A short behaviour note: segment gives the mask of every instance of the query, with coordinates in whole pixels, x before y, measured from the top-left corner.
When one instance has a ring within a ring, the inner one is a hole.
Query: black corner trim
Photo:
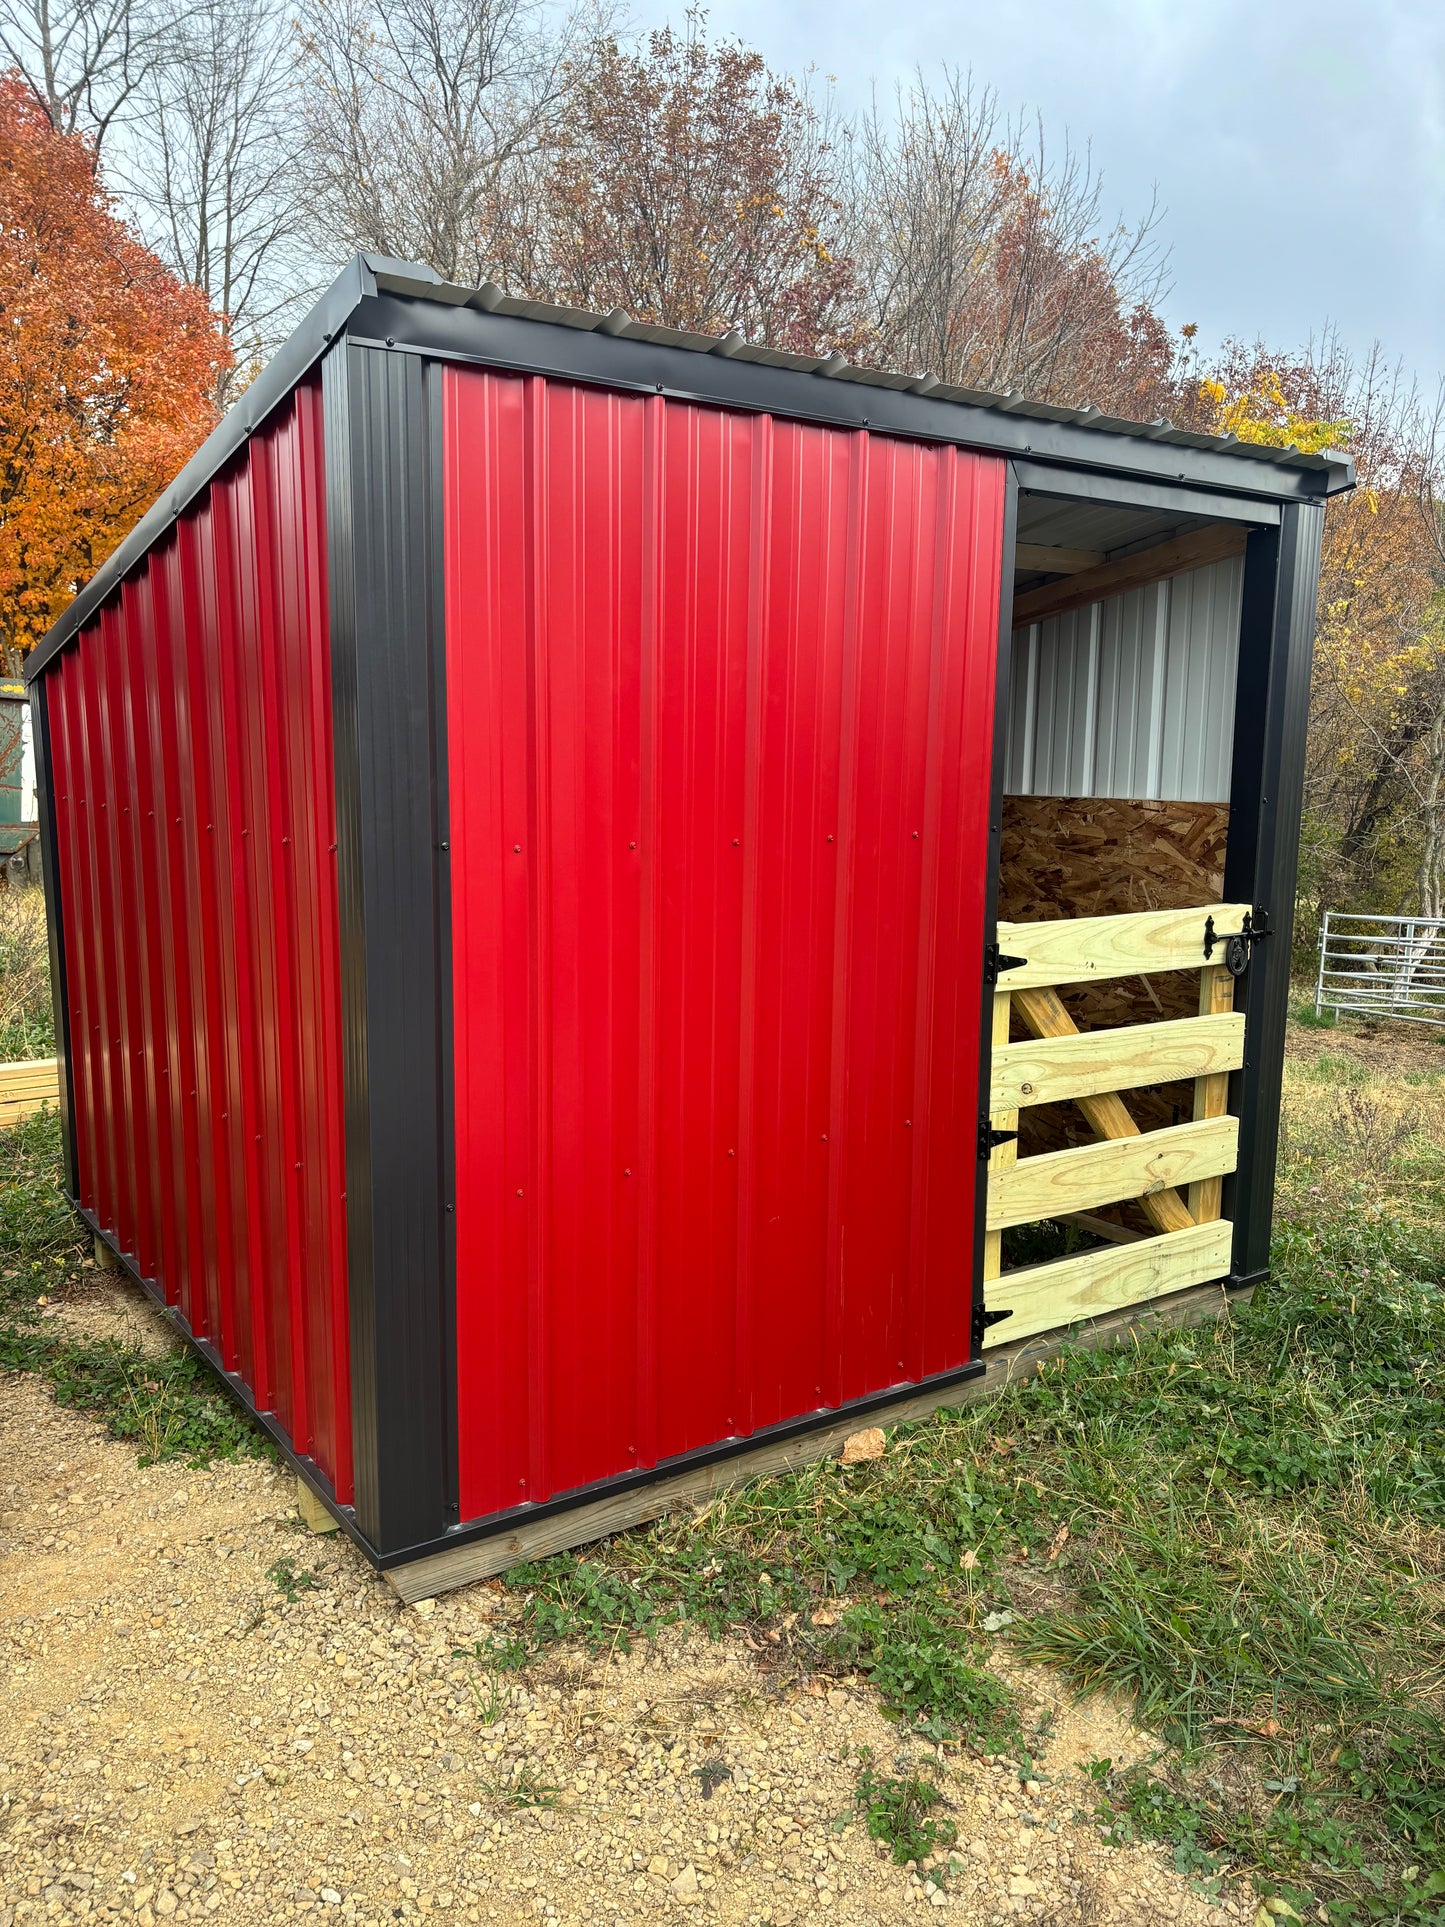
[[[1002,535],[1001,585],[996,657],[991,782],[988,808],[980,1011],[980,1043],[977,1111],[980,1119],[980,1160],[975,1167],[974,1238],[972,1256],[972,1317],[973,1357],[979,1358],[987,1319],[984,1301],[984,1262],[987,1234],[987,1152],[983,1148],[983,1133],[988,1130],[994,1002],[999,970],[1003,965],[997,940],[998,891],[1012,664],[1013,560],[1016,537],[1019,485],[1014,464],[1007,465]]]
[[[1240,981],[1246,1026],[1244,1067],[1231,1076],[1230,1109],[1241,1119],[1237,1169],[1224,1185],[1223,1214],[1234,1221],[1233,1272],[1241,1278],[1264,1274],[1269,1262],[1298,858],[1323,505],[1294,504],[1284,507],[1278,527],[1257,530],[1248,537],[1245,560],[1229,822],[1223,887],[1226,900],[1268,907],[1269,943],[1254,947],[1250,967]]]
[[[449,1028],[449,976],[437,817],[445,776],[441,675],[444,668],[435,400],[422,361],[342,341],[323,360],[345,1103],[355,1502],[358,1527],[378,1553],[442,1534],[455,1519],[455,1377],[450,1365],[452,1310],[446,1217],[450,1122],[441,1060]]]

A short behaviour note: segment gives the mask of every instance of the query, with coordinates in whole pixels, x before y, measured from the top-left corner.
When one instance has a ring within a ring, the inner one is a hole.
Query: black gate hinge
[[[981,1348],[983,1337],[988,1329],[1013,1315],[1013,1309],[989,1309],[978,1303],[974,1309],[972,1323],[973,1342],[975,1349]]]
[[[1242,976],[1249,965],[1252,945],[1270,935],[1268,911],[1257,905],[1252,911],[1245,911],[1241,931],[1227,935],[1216,932],[1212,915],[1206,918],[1203,950],[1206,961],[1211,958],[1216,945],[1224,944],[1224,966],[1233,977]]]
[[[996,984],[1001,972],[1023,967],[1028,962],[1026,958],[1006,954],[1001,951],[997,941],[986,945],[984,955],[984,980],[986,984]]]
[[[978,1155],[981,1160],[987,1161],[994,1150],[1003,1144],[1017,1140],[1018,1134],[1017,1130],[998,1129],[993,1127],[988,1117],[984,1116],[980,1119],[978,1139]]]

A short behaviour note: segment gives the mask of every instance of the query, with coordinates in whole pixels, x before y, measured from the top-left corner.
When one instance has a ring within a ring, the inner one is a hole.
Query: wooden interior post
[[[1001,989],[995,992],[993,1007],[992,1045],[996,1048],[1008,1044],[1012,999],[1009,990]],[[985,1282],[997,1279],[1001,1272],[1001,1231],[990,1231],[985,1234],[983,1275]],[[1014,1164],[1017,1157],[1017,1143],[1012,1139],[991,1149],[988,1164],[989,1173]],[[989,1123],[997,1130],[1017,1131],[1018,1125],[1017,1110],[991,1114]]]
[[[1202,1016],[1232,1011],[1234,979],[1222,965],[1206,965],[1201,972],[1199,1011]],[[1220,1118],[1228,1113],[1229,1074],[1217,1073],[1195,1079],[1194,1118],[1198,1120]],[[1222,1214],[1222,1176],[1200,1179],[1188,1187],[1188,1206],[1194,1221],[1202,1223],[1219,1219]]]

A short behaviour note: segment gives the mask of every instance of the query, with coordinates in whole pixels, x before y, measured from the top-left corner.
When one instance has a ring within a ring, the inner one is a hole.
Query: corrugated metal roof
[[[1222,451],[1277,466],[1325,470],[1352,465],[1349,455],[1331,450],[1315,453],[1242,441],[1232,434],[1217,436],[1179,428],[1163,418],[1147,423],[1110,415],[1090,404],[1072,407],[1036,401],[1014,390],[1003,393],[944,383],[932,374],[915,375],[847,362],[839,353],[817,358],[749,343],[736,331],[719,336],[667,328],[634,320],[619,308],[604,315],[573,307],[511,297],[493,282],[474,289],[431,278],[426,269],[369,258],[379,291],[648,342],[897,391],[907,391],[1031,419],[1086,427],[1105,434],[1157,441],[1189,449]]]
[[[1096,499],[1105,500],[1118,477],[1128,478],[1137,504],[1141,491],[1182,484],[1211,515],[1268,521],[1281,501],[1317,501],[1355,485],[1349,456],[1282,450],[1105,416],[1097,408],[1064,408],[942,383],[931,377],[849,365],[841,355],[809,358],[747,343],[735,332],[719,337],[640,324],[618,309],[606,314],[511,298],[491,284],[475,290],[443,282],[427,268],[372,256],[355,256],[178,475],[85,586],[25,662],[25,681],[33,681],[202,490],[206,489],[307,373],[344,339],[629,389],[642,387],[719,405],[969,447],[1010,457],[1026,490],[1025,470],[1078,472]],[[878,397],[862,414],[847,392],[859,386]],[[1189,502],[1155,503],[1188,515]],[[679,379],[692,362],[698,379]],[[557,352],[571,335],[573,352]]]

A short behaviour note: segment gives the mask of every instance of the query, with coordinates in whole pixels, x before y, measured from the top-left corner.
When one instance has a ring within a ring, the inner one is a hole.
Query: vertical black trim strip
[[[1253,947],[1250,967],[1242,983],[1246,1028],[1244,1068],[1231,1079],[1231,1108],[1240,1118],[1238,1173],[1225,1186],[1224,1210],[1234,1221],[1233,1271],[1236,1277],[1259,1274],[1268,1268],[1281,1098],[1317,587],[1324,510],[1318,505],[1288,505],[1278,527],[1251,533],[1246,551],[1229,825],[1224,884],[1225,900],[1262,906],[1268,913],[1270,936]]]
[[[56,1047],[65,1186],[68,1196],[79,1196],[79,1181],[75,1142],[73,1075],[65,958],[65,944],[58,879],[57,835],[48,709],[48,680],[38,678],[30,687],[33,749],[35,759],[44,897],[46,902],[49,962]]]
[[[1008,464],[1005,484],[990,797],[988,813],[983,941],[986,955],[996,940],[1003,803],[1011,692],[1014,572],[1019,485],[1014,465]],[[987,1155],[981,1143],[976,1170],[973,1267],[973,1358],[979,1357],[983,1332],[984,1294],[983,1268],[987,1212]],[[978,1119],[988,1117],[991,1074],[994,985],[985,970],[981,990]]]
[[[437,853],[435,902],[437,1129],[440,1152],[440,1210],[442,1277],[442,1346],[445,1495],[447,1524],[460,1521],[456,1329],[456,1259],[453,1006],[452,1001],[452,925],[446,653],[444,366],[436,362],[425,363],[429,450],[427,527],[431,578],[429,636],[432,798]]]
[[[448,1527],[455,1389],[447,1374],[443,1100],[439,1071],[440,983],[435,681],[443,619],[437,553],[442,534],[427,365],[418,358],[345,342],[323,361],[347,1142],[347,1211],[351,1314],[355,1508],[358,1525],[380,1552],[433,1539]]]

